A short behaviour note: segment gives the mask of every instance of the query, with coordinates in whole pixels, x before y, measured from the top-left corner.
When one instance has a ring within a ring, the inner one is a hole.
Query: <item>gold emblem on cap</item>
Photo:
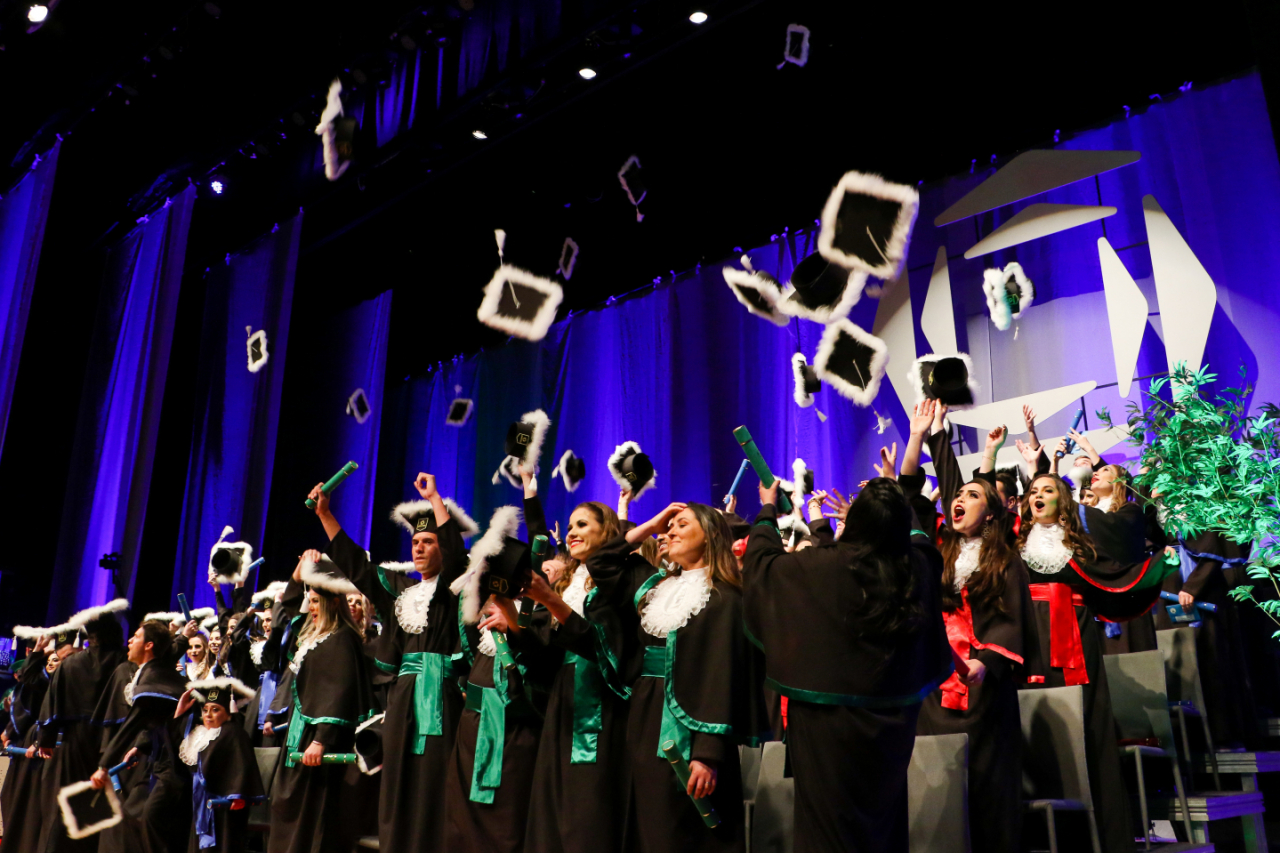
[[[422,532],[428,530],[428,519],[426,516],[418,517],[415,528],[415,532]]]

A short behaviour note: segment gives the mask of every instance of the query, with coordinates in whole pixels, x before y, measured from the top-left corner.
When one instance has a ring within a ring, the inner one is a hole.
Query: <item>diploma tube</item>
[[[489,631],[494,642],[496,651],[496,657],[504,669],[508,671],[514,670],[517,665],[515,660],[510,650],[509,644],[505,633],[498,631]]]
[[[1216,605],[1207,602],[1195,601],[1192,607],[1211,613],[1216,613],[1218,609]],[[1179,603],[1179,596],[1175,593],[1167,591],[1162,591],[1159,596],[1165,600],[1176,604]]]
[[[745,471],[751,461],[745,458],[742,462],[729,490],[724,498],[723,502],[727,511],[732,498],[735,494]]]
[[[216,797],[207,799],[206,808],[210,809],[221,808],[227,808],[234,811],[245,808],[245,800],[241,798],[218,798]]]
[[[662,750],[668,759],[682,787],[687,790],[690,774],[690,767],[677,747],[674,741],[663,742]],[[715,829],[721,823],[720,818],[708,799],[690,796],[693,802],[707,827]]]
[[[118,775],[125,770],[136,766],[138,759],[136,754],[132,757],[122,762],[115,766],[108,769],[108,774],[114,789],[118,792],[122,790]]]
[[[531,556],[532,570],[546,578],[542,570],[542,565],[551,553],[550,541],[546,535],[539,535],[534,537],[531,546]],[[531,598],[525,595],[521,602],[517,623],[520,628],[530,627],[532,614],[535,603]]]
[[[740,426],[733,431],[734,436],[740,445],[748,461],[754,469],[763,487],[770,488],[776,480],[755,443],[748,429],[744,426]],[[779,512],[785,514],[793,511],[789,496],[780,490],[777,495],[777,504]]]
[[[27,757],[27,750],[28,749],[16,746],[8,746],[3,748],[3,750],[0,754],[15,758],[23,758]],[[36,754],[38,758],[38,752]]]
[[[184,617],[184,623],[192,621],[192,616],[190,606],[184,593],[178,593],[177,598],[179,605]]]
[[[321,491],[327,496],[352,473],[359,467],[355,461],[349,461],[321,487]],[[317,503],[309,498],[304,502],[308,509],[314,509]]]
[[[321,764],[355,764],[357,760],[356,753],[325,753],[321,759]],[[289,761],[297,763],[302,762],[304,753],[297,751],[293,751],[289,753]]]
[[[1074,450],[1075,444],[1074,440],[1068,437],[1065,442],[1063,449],[1055,454],[1055,458],[1060,459]],[[1083,417],[1084,411],[1082,407],[1076,412],[1072,423],[1071,430],[1077,430]]]

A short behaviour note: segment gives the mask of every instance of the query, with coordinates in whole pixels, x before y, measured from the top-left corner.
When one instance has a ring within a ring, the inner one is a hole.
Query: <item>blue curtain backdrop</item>
[[[34,285],[38,266],[61,141],[60,139],[43,157],[38,157],[30,170],[15,187],[0,199],[0,328],[0,450],[3,445]]]
[[[297,255],[302,221],[301,212],[240,254],[232,255],[207,273],[207,286],[197,383],[193,433],[172,593],[174,607],[178,592],[185,592],[194,606],[213,604],[213,594],[207,583],[208,552],[226,524],[235,527],[235,539],[249,542],[259,551],[267,517],[288,344]],[[267,330],[269,361],[255,374],[247,369],[247,328]]]
[[[131,597],[149,490],[195,190],[190,186],[109,250],[87,369],[65,503],[48,616],[55,620],[118,595]],[[123,555],[114,590],[109,573],[97,567],[100,557],[112,552]]]

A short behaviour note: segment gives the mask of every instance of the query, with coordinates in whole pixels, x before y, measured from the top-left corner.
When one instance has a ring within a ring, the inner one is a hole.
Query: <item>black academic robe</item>
[[[41,827],[42,806],[40,788],[45,762],[38,758],[12,758],[0,793],[0,813],[3,819],[5,853],[36,853]],[[10,719],[4,729],[11,746],[27,748],[36,743],[38,731],[36,721],[51,678],[45,671],[48,653],[29,653],[24,665],[16,674],[17,683],[13,692]]]
[[[70,853],[75,850],[91,853],[97,849],[98,840],[94,837],[74,841],[67,836],[56,797],[62,787],[87,780],[96,769],[101,746],[100,730],[90,722],[94,710],[115,669],[126,658],[123,647],[94,646],[61,662],[53,675],[40,712],[38,746],[53,750],[53,757],[46,762],[41,777],[41,815],[42,825],[38,848],[43,853]]]
[[[243,853],[248,832],[249,806],[266,798],[251,739],[238,720],[233,717],[222,726],[217,736],[195,755],[199,771],[188,765],[193,775],[204,784],[206,823],[201,825],[198,815],[193,821],[187,849],[188,853],[211,851],[218,853]],[[245,801],[244,808],[233,810],[228,807],[208,808],[208,798],[233,798]],[[210,834],[215,843],[201,847]],[[192,809],[197,806],[193,791]],[[200,724],[193,720],[193,729]],[[184,764],[191,756],[183,757]]]
[[[305,617],[300,611],[304,596],[304,587],[290,580],[280,600],[272,605],[272,629],[261,650],[260,679],[259,691],[253,703],[254,715],[247,715],[246,726],[255,726],[261,737],[255,739],[255,744],[265,747],[282,746],[285,736],[266,735],[262,728],[266,721],[278,726],[287,723],[293,708],[292,689],[293,672],[288,665],[296,649],[299,635],[305,623]],[[265,711],[261,711],[267,679],[271,680],[273,689]]]
[[[383,761],[377,813],[379,845],[388,850],[443,850],[446,823],[444,787],[463,701],[452,674],[452,657],[458,646],[457,600],[448,587],[466,568],[466,551],[457,522],[451,519],[436,531],[443,561],[427,606],[427,622],[422,630],[406,631],[397,614],[397,601],[422,583],[404,571],[385,568],[368,560],[364,550],[341,531],[327,549],[334,562],[372,603],[383,626],[383,637],[373,647],[375,669],[397,673],[385,699],[385,715],[382,727]],[[439,672],[438,680],[422,684],[421,698],[431,717],[418,718],[419,679],[424,671]]]
[[[145,808],[149,790],[145,783],[151,773],[151,763],[147,755],[150,744],[149,735],[142,733],[136,742],[141,758],[132,768],[121,771],[118,777],[121,783],[121,804],[125,819],[120,823],[99,833],[99,853],[126,853],[144,848],[145,822]],[[102,745],[105,749],[128,718],[131,708],[125,693],[138,669],[137,665],[126,660],[117,667],[95,710],[91,721],[102,730]]]
[[[740,851],[745,849],[742,783],[737,744],[757,742],[763,733],[765,715],[757,670],[752,667],[757,653],[748,646],[743,630],[741,589],[716,580],[706,605],[682,627],[661,638],[649,635],[641,627],[636,597],[656,572],[621,535],[600,547],[586,562],[598,589],[599,605],[588,613],[603,632],[618,669],[606,671],[606,681],[614,690],[631,690],[626,739],[631,772],[630,839],[641,853],[664,851]],[[688,732],[688,761],[701,761],[717,771],[716,789],[709,799],[721,819],[717,829],[707,828],[690,798],[676,782],[671,764],[660,753],[664,711]],[[645,675],[645,657],[653,661],[663,658],[674,683],[667,685],[666,678]]]
[[[357,840],[359,827],[347,819],[341,803],[348,765],[323,764],[315,768],[288,761],[288,750],[304,752],[313,741],[323,744],[326,753],[351,753],[355,728],[374,713],[374,700],[361,640],[353,628],[345,624],[314,645],[298,660],[307,641],[301,640],[290,668],[298,667],[289,689],[294,702],[284,752],[277,767],[271,795],[271,827],[267,853],[347,853]]]
[[[855,614],[866,597],[853,571],[855,546],[843,540],[786,555],[775,524],[776,510],[768,505],[758,515],[743,563],[747,629],[764,650],[768,684],[788,698],[788,755],[796,782],[795,849],[800,852],[834,850],[883,851],[905,848],[907,827],[906,782],[921,701],[952,673],[952,665],[940,608],[941,559],[928,536],[913,536],[910,560],[924,617],[917,630],[880,642],[862,637]]]

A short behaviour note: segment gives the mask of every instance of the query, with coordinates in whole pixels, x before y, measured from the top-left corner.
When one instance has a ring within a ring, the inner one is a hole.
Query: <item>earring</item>
[[[992,526],[989,518],[984,524],[981,536],[984,540],[989,538],[992,531]]]

